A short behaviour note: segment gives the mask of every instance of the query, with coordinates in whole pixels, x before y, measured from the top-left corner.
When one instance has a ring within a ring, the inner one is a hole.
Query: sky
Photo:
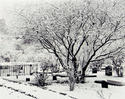
[[[4,17],[9,11],[10,10],[11,10],[16,6],[20,4],[25,4],[31,1],[35,1],[33,0],[0,0],[0,17]],[[36,1],[38,0],[34,0]]]
[[[10,15],[12,15],[12,11],[15,11],[13,10],[19,7],[33,4],[46,3],[54,1],[55,0],[0,0],[0,18],[4,18],[7,22],[8,21],[10,20],[12,16]]]
[[[11,23],[10,19],[11,20],[13,18],[12,13],[14,10],[14,9],[24,6],[34,4],[32,5],[36,4],[36,5],[40,3],[44,3],[42,4],[47,3],[53,3],[54,1],[54,3],[58,1],[58,2],[61,1],[65,1],[63,0],[0,0],[0,20],[2,18],[6,20],[6,23]]]

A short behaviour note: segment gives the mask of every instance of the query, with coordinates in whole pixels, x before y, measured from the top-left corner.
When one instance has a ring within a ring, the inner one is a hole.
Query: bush
[[[35,77],[36,85],[41,86],[45,86],[46,85],[45,81],[46,81],[48,77],[47,74],[41,73],[39,73],[35,75]]]

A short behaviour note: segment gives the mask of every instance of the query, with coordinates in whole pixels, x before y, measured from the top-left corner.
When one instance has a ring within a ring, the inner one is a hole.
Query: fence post
[[[32,65],[30,63],[30,76],[31,74],[31,69]]]

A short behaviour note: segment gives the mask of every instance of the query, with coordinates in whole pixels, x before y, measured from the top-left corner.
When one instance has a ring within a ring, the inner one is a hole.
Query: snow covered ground
[[[23,94],[21,94],[17,92],[13,91],[15,90],[8,89],[4,87],[0,87],[0,99],[34,99],[31,97],[27,96]]]
[[[100,71],[102,72],[98,72],[97,75],[96,73],[97,77],[92,77],[86,78],[86,83],[84,84],[76,84],[75,86],[75,90],[72,92],[69,91],[68,86],[67,84],[53,84],[49,86],[46,86],[50,89],[57,90],[55,91],[67,93],[69,95],[75,97],[79,99],[84,99],[82,98],[87,99],[119,99],[117,98],[124,99],[125,97],[125,86],[115,86],[109,85],[108,88],[103,88],[102,89],[101,84],[94,83],[95,80],[110,80],[117,81],[125,83],[125,77],[116,77],[115,75],[111,76],[105,76],[105,72],[104,71]],[[88,74],[91,75],[91,73]]]
[[[4,86],[1,86],[0,91],[0,99],[12,99],[10,98],[8,98],[12,96],[12,98],[13,99],[71,99],[70,97],[62,95],[58,93],[54,92],[44,89],[41,88],[36,86],[32,86],[28,84],[22,84],[10,82],[6,81],[7,80],[0,79],[0,85],[2,85]],[[4,88],[4,93],[3,91]],[[13,95],[14,93],[14,97]]]
[[[119,99],[117,98],[124,99],[125,97],[125,92],[124,94],[125,90],[125,87],[121,86],[109,86],[109,87],[108,89],[102,88],[101,89],[101,84],[91,83],[87,83],[83,84],[76,84],[75,86],[75,90],[72,92],[69,91],[68,86],[67,84],[62,84],[64,85],[60,84],[53,84],[47,87],[50,89],[58,91],[56,92],[61,92],[66,93],[71,96],[75,97],[79,99],[84,99],[82,98],[87,99]]]
[[[7,97],[15,97],[11,99],[32,99],[32,97],[27,96],[30,94],[32,96],[36,97],[38,99],[76,99],[96,99],[124,99],[125,97],[125,86],[115,86],[109,85],[108,88],[103,88],[102,89],[101,84],[94,83],[95,80],[113,80],[123,82],[125,83],[125,76],[123,77],[117,77],[113,75],[114,76],[105,76],[104,72],[102,71],[97,73],[97,77],[92,77],[86,78],[86,83],[84,84],[76,84],[75,86],[75,90],[73,91],[69,91],[69,87],[68,84],[62,83],[63,84],[57,83],[53,83],[50,85],[46,86],[46,88],[45,89],[35,86],[30,85],[25,82],[22,83],[22,84],[10,82],[7,81],[2,79],[1,77],[0,82],[0,84],[5,86],[14,88],[15,89],[19,91],[17,92],[16,92],[12,90],[2,87],[0,87],[0,95],[0,99],[10,99]],[[16,80],[15,77],[3,77],[10,80]],[[21,79],[25,79],[25,77],[18,77]],[[19,92],[25,92],[25,95],[21,93]],[[60,77],[60,79],[58,78],[60,81],[61,79]],[[28,76],[26,77],[31,77],[29,76]],[[1,95],[2,92],[3,94]],[[3,92],[2,91],[3,89]]]

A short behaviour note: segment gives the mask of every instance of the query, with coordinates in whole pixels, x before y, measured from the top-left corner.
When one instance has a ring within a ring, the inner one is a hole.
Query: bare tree
[[[84,82],[85,72],[87,68],[91,62],[100,60],[105,57],[106,57],[112,53],[114,53],[121,49],[122,43],[118,46],[113,46],[117,43],[123,40],[124,36],[125,35],[121,32],[124,30],[124,15],[118,14],[115,17],[113,11],[115,7],[112,2],[109,8],[109,10],[104,2],[102,3],[86,1],[78,0],[80,1],[72,1],[64,2],[58,5],[49,5],[49,7],[43,10],[38,10],[32,13],[26,13],[28,14],[22,13],[26,11],[24,10],[19,13],[19,14],[23,19],[24,24],[26,25],[22,28],[25,29],[25,33],[23,37],[25,43],[39,42],[43,48],[47,50],[48,52],[53,54],[56,56],[63,68],[67,73],[69,77],[70,87],[71,92],[74,88],[74,85],[79,76],[78,75],[78,69],[80,65],[82,69],[81,83],[82,82]]]

